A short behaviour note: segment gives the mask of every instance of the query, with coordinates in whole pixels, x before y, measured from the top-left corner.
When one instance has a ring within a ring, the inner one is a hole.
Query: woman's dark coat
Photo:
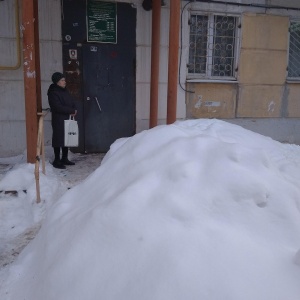
[[[64,120],[69,119],[69,114],[74,114],[76,109],[73,97],[69,93],[66,89],[61,87],[56,84],[51,84],[48,90],[48,99],[52,114],[52,130],[53,128],[52,145],[54,147],[64,147]]]

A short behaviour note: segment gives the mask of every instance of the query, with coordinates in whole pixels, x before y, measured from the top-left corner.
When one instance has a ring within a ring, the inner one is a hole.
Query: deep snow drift
[[[58,300],[96,300],[195,300],[300,300],[300,150],[298,146],[281,144],[271,139],[219,120],[195,120],[181,122],[148,130],[127,139],[122,139],[115,142],[97,170],[84,181],[68,191],[51,207],[38,235],[25,249],[11,267],[7,285],[0,292],[1,299],[16,300]]]

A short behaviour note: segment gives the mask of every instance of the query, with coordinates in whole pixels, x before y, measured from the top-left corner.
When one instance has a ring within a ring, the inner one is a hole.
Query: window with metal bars
[[[191,14],[190,19],[190,29],[188,73],[189,78],[222,79],[235,79],[236,75],[236,66],[238,39],[238,35],[237,31],[239,18],[234,16],[209,14],[205,15],[201,14]]]
[[[289,41],[289,51],[288,70],[288,78],[291,79],[295,79],[300,80],[300,21],[292,21],[290,24],[289,34],[290,32]]]

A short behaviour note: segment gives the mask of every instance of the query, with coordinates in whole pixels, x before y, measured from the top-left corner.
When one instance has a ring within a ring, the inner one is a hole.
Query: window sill
[[[205,80],[201,79],[187,79],[186,82],[189,83],[221,83],[232,84],[236,84],[239,82],[236,80],[220,80],[204,79]]]
[[[296,84],[300,83],[300,79],[298,80],[286,80],[286,83]]]

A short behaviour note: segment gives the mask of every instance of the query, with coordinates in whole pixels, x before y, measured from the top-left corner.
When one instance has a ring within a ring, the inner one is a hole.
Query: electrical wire
[[[183,19],[183,12],[187,5],[188,5],[193,2],[195,1],[189,1],[189,2],[185,4],[181,11],[181,26],[180,37],[181,35],[180,44],[180,49],[179,66],[179,74],[178,78],[179,84],[182,90],[189,93],[196,93],[193,91],[187,90],[182,87],[180,80],[181,74],[180,76],[181,72],[180,74],[181,67],[182,53],[182,34],[183,22],[182,17]]]

